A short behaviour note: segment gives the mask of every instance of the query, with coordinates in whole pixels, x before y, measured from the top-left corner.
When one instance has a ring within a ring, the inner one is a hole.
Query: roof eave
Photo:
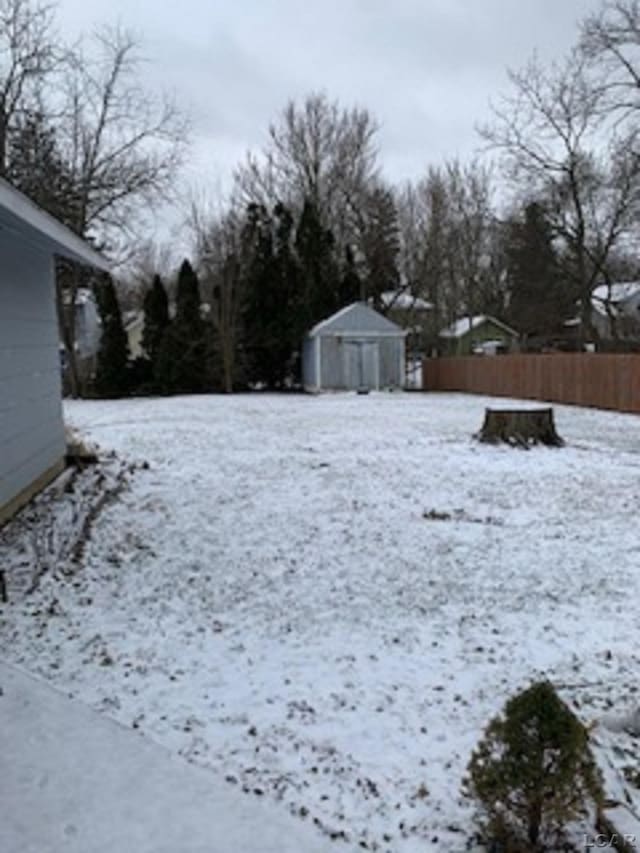
[[[109,261],[69,228],[37,205],[30,199],[5,180],[0,177],[0,207],[41,234],[51,246],[51,252],[83,264],[109,273],[111,266]]]

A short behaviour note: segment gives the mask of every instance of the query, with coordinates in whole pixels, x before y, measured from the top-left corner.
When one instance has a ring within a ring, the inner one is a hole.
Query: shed
[[[56,476],[64,466],[65,442],[62,409],[60,351],[55,296],[55,256],[61,256],[82,264],[104,270],[108,269],[107,261],[84,241],[1,178],[0,180],[0,524]]]
[[[439,337],[444,355],[494,354],[509,351],[518,341],[518,332],[501,321],[490,315],[477,315],[459,319],[439,333]]]
[[[405,379],[405,339],[407,332],[362,302],[357,302],[347,306],[311,329],[303,341],[302,364],[304,390],[318,392],[322,390],[372,390],[403,387]]]

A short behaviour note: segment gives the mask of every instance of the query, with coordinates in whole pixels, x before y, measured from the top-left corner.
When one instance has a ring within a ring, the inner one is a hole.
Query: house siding
[[[143,348],[142,343],[144,331],[144,321],[142,320],[137,321],[126,329],[127,336],[130,355],[132,359],[143,358],[145,354]],[[100,334],[98,334],[98,339],[96,347],[96,352],[99,344]]]
[[[441,338],[444,354],[457,355],[470,355],[474,345],[491,340],[502,340],[507,347],[513,343],[514,339],[505,329],[489,320],[488,320],[468,331],[456,338]]]
[[[15,508],[16,498],[22,495],[27,499],[30,486],[49,472],[54,475],[64,457],[65,445],[61,400],[60,356],[54,295],[53,259],[50,253],[23,242],[14,235],[0,231],[0,255],[3,259],[0,274],[0,522],[8,506]]]

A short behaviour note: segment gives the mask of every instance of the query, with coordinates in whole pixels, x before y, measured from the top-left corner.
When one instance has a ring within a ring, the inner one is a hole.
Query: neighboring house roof
[[[386,308],[397,308],[403,310],[432,310],[434,307],[432,303],[414,295],[406,290],[391,290],[381,293],[379,298],[382,305]]]
[[[603,284],[596,287],[592,293],[591,304],[594,314],[607,319],[611,318],[615,319],[627,316],[636,316],[640,299],[640,281],[632,282],[617,282],[610,285]],[[582,321],[580,315],[565,321],[564,326],[580,326]]]
[[[627,314],[635,316],[640,298],[640,282],[621,282],[608,285],[600,285],[593,290],[591,302],[593,310],[598,314],[604,317],[623,317]]]
[[[460,318],[440,332],[439,336],[443,338],[459,338],[471,331],[486,323],[490,323],[502,329],[510,335],[516,337],[518,336],[518,332],[501,321],[490,315],[476,315],[476,316]]]
[[[83,239],[37,205],[5,180],[0,178],[0,228],[14,234],[36,247],[104,271],[109,271],[109,262]]]
[[[393,335],[399,337],[405,337],[407,332],[363,302],[355,302],[345,307],[326,319],[315,325],[308,333],[308,337],[315,337],[321,334],[368,334]]]
[[[638,295],[640,292],[640,281],[632,282],[617,282],[610,285],[603,284],[595,288],[592,294],[592,298],[600,303],[607,302],[614,304],[625,301],[631,297]]]

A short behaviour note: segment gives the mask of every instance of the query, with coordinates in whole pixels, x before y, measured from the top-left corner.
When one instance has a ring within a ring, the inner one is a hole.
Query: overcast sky
[[[189,176],[228,188],[232,169],[248,149],[258,148],[265,139],[269,123],[290,98],[301,98],[310,91],[322,90],[345,105],[367,106],[381,124],[379,147],[384,174],[394,182],[419,176],[428,165],[456,155],[470,157],[478,145],[474,125],[487,117],[489,99],[505,88],[505,66],[521,66],[535,49],[545,58],[560,57],[575,40],[578,20],[600,4],[593,0],[280,0],[60,0],[60,23],[67,37],[90,29],[98,22],[118,22],[134,29],[144,42],[146,56],[151,60],[146,73],[160,86],[173,91],[194,115],[196,135]]]

